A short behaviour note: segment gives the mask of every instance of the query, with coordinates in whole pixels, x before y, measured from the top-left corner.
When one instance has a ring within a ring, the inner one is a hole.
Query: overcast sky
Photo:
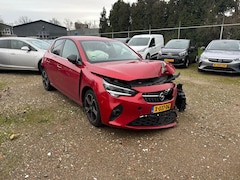
[[[105,7],[107,14],[107,18],[112,7],[112,5],[118,0],[0,0],[0,19],[6,24],[14,25],[16,21],[18,21],[20,17],[25,16],[34,21],[39,20],[43,20],[48,21],[55,17],[64,26],[64,19],[70,19],[73,23],[78,21],[83,22],[89,22],[99,24],[100,13],[103,11],[103,7]],[[124,0],[124,2],[130,3],[137,2],[137,0]]]

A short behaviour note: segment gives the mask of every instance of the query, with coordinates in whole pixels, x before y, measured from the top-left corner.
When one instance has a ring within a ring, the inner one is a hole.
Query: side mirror
[[[82,63],[80,59],[79,60],[77,55],[71,54],[73,55],[70,55],[67,57],[68,61],[69,61],[74,64],[77,65],[82,65]]]
[[[29,51],[30,51],[30,48],[28,46],[24,46],[20,48],[22,49],[20,50]]]

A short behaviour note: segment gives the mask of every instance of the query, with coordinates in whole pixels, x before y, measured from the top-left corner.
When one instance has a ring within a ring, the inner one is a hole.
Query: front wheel
[[[42,74],[41,72],[42,76],[42,80],[43,84],[45,90],[50,91],[54,89],[50,82],[50,81],[46,72],[44,68],[42,68]]]
[[[146,55],[146,59],[150,60],[151,58],[150,54],[149,53]]]
[[[184,66],[186,68],[188,68],[190,63],[188,56],[185,61]]]
[[[95,95],[93,91],[91,90],[89,90],[85,93],[83,105],[84,109],[85,112],[89,121],[93,126],[98,127],[102,126],[102,124],[100,116],[100,112],[97,100]]]

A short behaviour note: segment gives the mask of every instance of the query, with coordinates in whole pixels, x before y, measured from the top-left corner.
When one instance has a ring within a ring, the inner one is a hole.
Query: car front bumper
[[[179,57],[181,56],[162,56],[158,58],[159,60],[171,63],[172,64],[176,67],[184,66],[185,65],[185,61],[186,57],[185,56]]]
[[[226,73],[240,73],[240,61],[232,61],[229,63],[225,62],[227,63],[221,62],[212,62],[208,60],[204,60],[202,61],[200,60],[198,65],[198,69],[201,71],[217,72]]]
[[[154,100],[149,99],[147,100],[143,98],[143,94],[149,91],[149,87],[138,88],[139,93],[132,97],[127,97],[121,96],[123,97],[116,98],[112,96],[106,92],[102,92],[100,95],[102,100],[99,101],[102,123],[107,125],[129,129],[133,129],[137,130],[144,129],[159,129],[172,127],[176,125],[176,120],[177,116],[175,103],[177,95],[177,88],[175,84],[171,83],[168,83],[160,85],[155,85],[153,89],[150,90],[156,89],[151,92],[160,92],[166,89],[172,88],[172,96],[162,102],[157,102]],[[156,106],[160,108],[159,112],[154,112],[154,107]],[[165,106],[170,108],[164,108]],[[149,101],[154,101],[150,103]]]

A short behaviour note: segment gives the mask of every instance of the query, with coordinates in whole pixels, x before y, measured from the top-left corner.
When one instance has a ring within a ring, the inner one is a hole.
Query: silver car
[[[44,54],[50,45],[47,43],[41,40],[32,38],[22,37],[1,37],[0,40],[0,69],[11,70],[26,70],[37,71],[41,71],[41,61]]]
[[[240,73],[240,41],[238,40],[212,40],[201,55],[199,59],[199,61],[198,70],[203,71],[221,72],[228,73]]]

